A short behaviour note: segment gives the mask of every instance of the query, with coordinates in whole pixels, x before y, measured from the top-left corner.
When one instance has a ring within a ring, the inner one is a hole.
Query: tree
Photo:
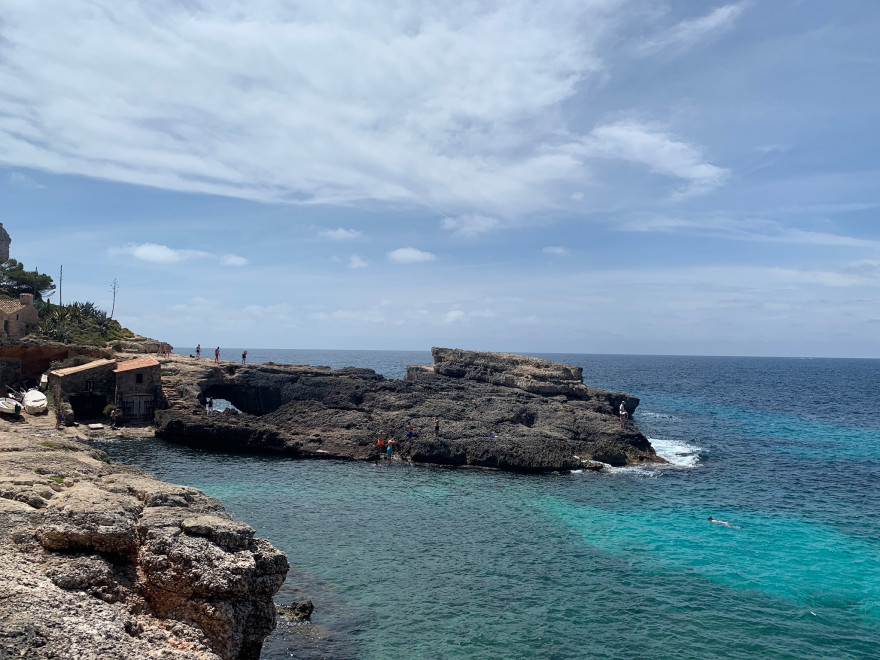
[[[118,282],[115,277],[111,286],[111,290],[113,298],[111,310],[109,316],[111,320],[115,311],[115,303],[118,290]]]
[[[17,298],[21,293],[33,293],[35,300],[39,301],[43,300],[43,296],[50,294],[56,289],[51,276],[39,273],[36,269],[32,271],[27,271],[22,263],[14,259],[10,259],[0,264],[0,291],[13,298]]]

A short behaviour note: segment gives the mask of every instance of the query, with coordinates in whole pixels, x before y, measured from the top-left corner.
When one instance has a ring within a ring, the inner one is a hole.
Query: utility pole
[[[59,307],[63,307],[62,293],[63,271],[63,263],[60,267],[59,282],[58,290],[59,294]]]

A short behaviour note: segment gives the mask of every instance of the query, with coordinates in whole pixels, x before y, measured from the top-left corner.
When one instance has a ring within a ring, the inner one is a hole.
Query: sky
[[[874,0],[741,0],[572,0],[304,2],[274,0],[0,1],[0,220],[12,237],[11,256],[60,280],[64,301],[89,300],[110,311],[113,279],[119,281],[114,316],[132,330],[179,346],[425,350],[434,345],[496,351],[712,355],[880,357],[880,4]]]

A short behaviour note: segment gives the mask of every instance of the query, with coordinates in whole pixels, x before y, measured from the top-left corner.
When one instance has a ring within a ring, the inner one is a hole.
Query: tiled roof
[[[16,312],[25,307],[19,300],[0,300],[0,312],[7,314],[11,314]]]
[[[99,359],[88,363],[80,365],[51,371],[50,373],[57,376],[64,376],[99,367],[115,364],[116,360],[104,359]]]
[[[161,364],[156,359],[150,356],[144,356],[120,362],[114,371],[115,373],[158,366]]]

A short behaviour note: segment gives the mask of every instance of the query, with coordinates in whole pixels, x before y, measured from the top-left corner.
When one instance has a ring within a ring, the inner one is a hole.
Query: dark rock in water
[[[617,466],[648,461],[660,461],[649,442],[631,423],[621,429],[617,410],[622,400],[632,416],[640,401],[631,395],[584,386],[581,368],[518,355],[433,348],[434,367],[408,367],[405,380],[388,380],[369,369],[270,365],[194,364],[182,357],[163,364],[163,372],[177,383],[173,406],[156,414],[158,437],[217,450],[274,452],[299,457],[374,460],[380,456],[375,443],[380,432],[395,440],[394,456],[415,462],[533,472],[580,468],[583,460],[595,460]],[[207,415],[202,404],[209,397],[229,400],[243,415]],[[435,435],[433,419],[440,419],[440,433]],[[407,424],[413,425],[412,438],[406,435]]]
[[[286,606],[279,606],[276,608],[279,615],[283,616],[296,621],[305,621],[309,620],[314,609],[311,599],[301,603],[294,602]]]

